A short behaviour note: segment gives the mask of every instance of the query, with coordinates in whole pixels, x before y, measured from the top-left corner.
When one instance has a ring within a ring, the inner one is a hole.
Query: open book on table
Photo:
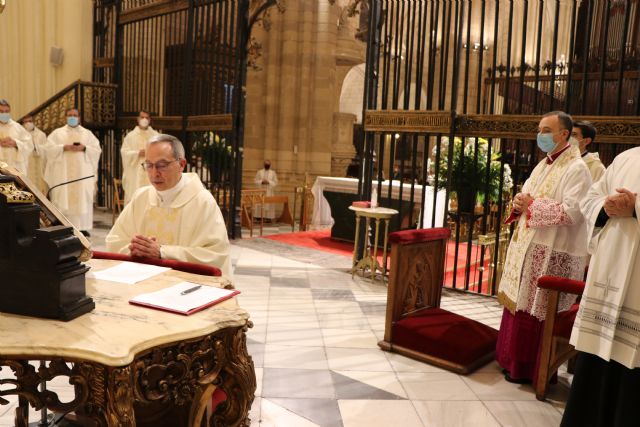
[[[182,282],[161,290],[149,293],[141,294],[128,301],[132,304],[185,315],[189,315],[207,308],[233,297],[241,292],[238,290],[232,290],[220,288],[188,282]]]

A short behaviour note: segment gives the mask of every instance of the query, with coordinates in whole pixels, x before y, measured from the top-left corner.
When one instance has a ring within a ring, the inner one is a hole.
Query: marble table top
[[[358,207],[354,206],[350,206],[349,209],[353,211],[358,215],[366,216],[374,218],[389,218],[394,215],[398,214],[398,211],[394,209],[382,207],[368,208]]]
[[[41,356],[93,361],[109,366],[124,366],[133,361],[136,354],[156,346],[203,336],[228,327],[236,327],[244,325],[249,317],[248,313],[239,307],[235,297],[190,316],[184,316],[129,304],[130,299],[140,294],[155,291],[183,281],[188,281],[200,284],[222,287],[226,279],[219,277],[209,277],[171,270],[133,285],[129,285],[86,278],[86,292],[97,304],[94,311],[67,322],[0,313],[0,358],[16,356],[35,359]],[[117,265],[120,261],[104,260],[91,260],[86,264],[96,271]]]

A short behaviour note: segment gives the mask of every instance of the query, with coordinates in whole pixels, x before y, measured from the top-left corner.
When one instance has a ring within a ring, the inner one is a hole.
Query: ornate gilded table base
[[[227,394],[227,400],[217,406],[207,421],[209,426],[249,426],[248,414],[254,398],[256,383],[253,361],[246,351],[246,330],[253,325],[249,322],[243,327],[226,328],[206,336],[154,348],[137,355],[134,361],[127,366],[113,367],[93,362],[46,358],[49,362],[46,367],[38,369],[28,362],[37,357],[3,357],[0,353],[0,371],[11,370],[15,379],[0,379],[0,405],[10,403],[1,396],[18,395],[20,404],[16,410],[15,426],[22,427],[28,426],[28,403],[37,410],[44,407],[59,413],[75,412],[79,421],[86,426],[109,426],[200,427],[208,404],[217,389]],[[52,390],[39,391],[38,385],[59,376],[67,377],[75,392],[75,397],[71,402],[62,403]]]

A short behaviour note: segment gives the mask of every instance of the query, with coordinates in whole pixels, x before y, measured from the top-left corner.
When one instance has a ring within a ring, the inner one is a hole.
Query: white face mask
[[[35,128],[35,126],[33,122],[27,122],[23,124],[23,126],[26,130],[30,132],[34,130]]]
[[[139,126],[144,129],[148,127],[150,123],[150,120],[146,118],[142,118],[138,120],[138,122]]]

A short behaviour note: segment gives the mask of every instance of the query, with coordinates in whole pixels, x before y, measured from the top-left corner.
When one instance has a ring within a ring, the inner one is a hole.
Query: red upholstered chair
[[[98,251],[94,251],[92,257],[96,259],[105,259],[125,261],[129,261],[160,266],[167,267],[176,270],[195,274],[211,276],[221,276],[221,270],[216,267],[208,265],[167,259],[162,259],[135,257],[129,255],[116,253]]]
[[[394,352],[462,374],[469,373],[488,362],[494,358],[497,335],[496,330],[478,322],[440,308],[441,290],[444,277],[445,252],[450,231],[447,227],[394,232],[389,235],[391,246],[391,261],[384,340],[377,343],[382,350]]]
[[[544,323],[539,354],[539,362],[538,375],[534,383],[537,400],[545,400],[546,391],[550,380],[556,373],[558,368],[566,361],[571,359],[577,355],[577,351],[569,342],[571,332],[579,306],[576,302],[569,310],[558,312],[558,305],[561,292],[578,295],[582,295],[585,286],[585,282],[550,276],[544,276],[538,279],[537,287],[549,290],[549,296],[546,316]]]

